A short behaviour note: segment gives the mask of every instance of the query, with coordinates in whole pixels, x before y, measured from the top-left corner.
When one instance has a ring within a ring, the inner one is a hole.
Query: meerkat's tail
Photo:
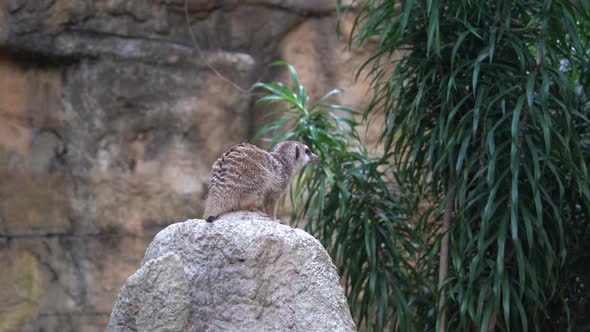
[[[216,196],[212,195],[207,200],[205,209],[203,217],[207,222],[211,222],[215,220],[220,216],[225,213],[230,212],[236,210],[233,207],[232,202],[227,202],[226,200],[220,199]]]
[[[223,212],[223,210],[219,208],[220,207],[215,204],[214,204],[213,200],[209,199],[206,203],[206,206],[203,217],[208,223],[212,222],[220,216]]]
[[[209,223],[215,220],[219,214],[215,213],[215,209],[214,198],[210,192],[205,204],[205,208],[203,218],[204,219]]]

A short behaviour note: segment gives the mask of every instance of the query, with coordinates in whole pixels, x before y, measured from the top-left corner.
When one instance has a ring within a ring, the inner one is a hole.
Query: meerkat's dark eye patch
[[[299,159],[300,155],[300,150],[298,146],[296,146],[296,152],[295,150],[296,154],[296,160]]]
[[[311,152],[307,147],[305,150],[305,154],[308,155],[312,154],[311,153]]]

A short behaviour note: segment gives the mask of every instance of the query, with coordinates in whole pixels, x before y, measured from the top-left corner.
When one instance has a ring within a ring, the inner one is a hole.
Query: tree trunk
[[[448,193],[442,221],[442,231],[444,234],[441,242],[439,266],[439,278],[438,287],[441,289],[438,307],[439,312],[442,312],[439,325],[439,332],[446,332],[446,314],[442,311],[445,304],[445,293],[443,288],[442,290],[442,284],[446,278],[448,267],[449,239],[449,230],[453,211],[455,188],[454,178],[452,175],[448,185]]]

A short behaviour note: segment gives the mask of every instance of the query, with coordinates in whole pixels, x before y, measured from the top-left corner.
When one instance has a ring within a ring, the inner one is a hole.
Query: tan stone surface
[[[28,96],[27,81],[25,77],[25,71],[18,67],[18,63],[14,61],[9,57],[4,54],[0,53],[0,145],[3,153],[15,153],[20,155],[24,155],[28,154],[28,143],[30,140],[30,132],[27,128],[26,124],[28,119],[26,115],[26,101]]]
[[[370,83],[365,77],[370,68],[365,68],[355,81],[355,78],[364,61],[370,56],[369,48],[360,49],[348,43],[348,37],[353,27],[355,16],[354,11],[340,16],[337,22],[333,17],[310,19],[301,24],[291,31],[282,41],[280,47],[282,56],[285,61],[295,67],[300,79],[300,83],[304,85],[313,102],[327,93],[336,88],[344,89],[342,93],[335,95],[330,102],[348,107],[356,111],[362,112],[368,107],[371,100],[372,90]],[[382,118],[379,114],[372,114],[370,118],[371,122],[370,127],[359,127],[361,137],[367,145],[377,147],[377,141],[381,132]],[[286,82],[291,82],[286,72],[281,78]],[[340,33],[336,35],[336,24],[339,25]]]
[[[0,281],[5,285],[14,285],[14,287],[3,287],[0,297],[3,301],[0,313],[0,331],[34,331],[38,325],[57,331],[68,325],[64,321],[73,320],[80,322],[88,321],[88,325],[82,324],[73,326],[102,326],[108,318],[113,300],[125,279],[138,267],[150,237],[52,237],[50,238],[18,238],[2,244],[0,253],[3,265]],[[98,323],[90,325],[93,320]]]

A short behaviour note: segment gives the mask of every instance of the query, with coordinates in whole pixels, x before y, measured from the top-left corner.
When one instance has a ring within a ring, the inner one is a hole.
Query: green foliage
[[[316,103],[310,103],[291,66],[292,89],[281,83],[255,84],[267,92],[258,102],[286,105],[281,118],[261,132],[273,131],[273,140],[295,139],[305,142],[322,158],[321,166],[303,171],[291,196],[296,211],[292,220],[306,220],[306,229],[319,238],[331,253],[342,276],[351,308],[359,325],[370,331],[390,330],[413,331],[440,330],[459,331],[516,330],[580,330],[588,316],[576,309],[589,303],[590,293],[579,285],[590,282],[584,269],[590,262],[590,190],[587,166],[590,161],[589,50],[590,4],[580,1],[458,1],[372,0],[360,7],[350,39],[359,46],[370,40],[378,43],[374,54],[363,65],[374,88],[374,99],[364,117],[375,111],[386,115],[381,138],[383,154],[372,158],[359,140],[354,111],[325,102],[337,89]],[[451,218],[448,262],[438,256],[441,247],[445,245],[438,225],[446,211]],[[437,281],[438,268],[448,263],[449,273],[442,282]],[[442,310],[436,310],[440,299],[445,299]],[[283,135],[285,127],[293,128]]]
[[[259,99],[257,103],[279,103],[287,108],[276,111],[283,115],[274,123],[262,129],[258,135],[273,132],[273,143],[288,140],[298,140],[308,145],[320,158],[320,164],[306,169],[295,182],[291,197],[295,208],[292,220],[307,220],[305,229],[316,236],[330,252],[342,278],[351,309],[360,324],[367,323],[367,331],[381,331],[387,326],[397,326],[404,330],[422,328],[428,319],[415,323],[413,316],[416,311],[421,311],[426,316],[434,297],[434,287],[427,273],[433,269],[428,265],[429,259],[418,255],[428,249],[423,246],[424,230],[415,227],[409,220],[406,206],[410,200],[402,195],[393,184],[396,176],[389,162],[391,155],[387,154],[379,157],[371,157],[360,141],[356,128],[359,124],[352,119],[357,113],[342,106],[327,104],[326,99],[340,91],[335,89],[315,103],[309,103],[305,90],[299,83],[295,70],[288,65],[294,87],[289,88],[282,83],[256,84],[252,87],[266,90],[267,94]],[[291,130],[284,135],[279,134],[288,122]]]
[[[558,331],[573,326],[567,303],[554,311],[549,310],[550,304],[563,298],[562,287],[568,280],[563,270],[575,249],[568,243],[573,223],[586,230],[590,215],[587,138],[588,130],[588,111],[575,92],[574,80],[578,83],[587,78],[587,35],[581,36],[576,20],[588,21],[588,4],[572,1],[367,1],[357,19],[352,37],[358,45],[375,38],[379,43],[376,53],[364,65],[369,68],[376,97],[369,111],[385,111],[386,120],[382,138],[386,151],[392,151],[401,184],[422,188],[430,200],[440,207],[447,196],[454,199],[450,246],[449,274],[439,295],[446,297],[447,329],[452,330],[487,330],[491,325],[506,330],[539,330],[544,326]],[[569,73],[559,70],[562,59],[566,59],[577,68]]]

